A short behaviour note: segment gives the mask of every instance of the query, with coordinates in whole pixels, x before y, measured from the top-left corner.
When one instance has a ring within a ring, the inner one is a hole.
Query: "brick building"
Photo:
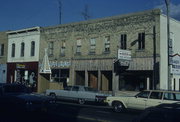
[[[54,85],[60,84],[64,87],[68,85],[83,85],[93,87],[105,92],[111,92],[116,93],[119,91],[137,91],[145,89],[151,89],[155,88],[160,89],[168,89],[168,83],[167,72],[168,67],[167,63],[167,18],[163,15],[159,9],[155,9],[147,11],[99,19],[61,25],[39,28],[37,33],[39,41],[36,51],[37,57],[33,60],[29,60],[33,57],[23,58],[18,54],[19,57],[12,57],[13,51],[10,50],[13,43],[13,39],[20,38],[19,42],[24,42],[23,37],[28,41],[25,42],[33,41],[27,37],[34,37],[27,34],[33,32],[28,29],[11,32],[9,32],[11,41],[8,54],[9,57],[8,64],[13,63],[17,68],[17,63],[27,62],[32,69],[30,62],[36,62],[38,65],[36,69],[38,92],[42,92]],[[179,32],[180,28],[180,22],[173,19],[170,20],[171,34],[171,38],[173,53],[172,57],[174,56],[179,57],[180,51],[178,45],[180,45],[180,36]],[[177,63],[175,67],[173,63],[172,71],[171,88],[175,90],[180,90],[179,63]],[[44,49],[48,49],[47,53],[52,74],[40,73],[40,69],[43,64],[43,58],[45,54]],[[124,55],[130,55],[131,60],[127,60],[119,57],[119,52]],[[23,43],[18,43],[19,46]],[[174,69],[176,73],[173,72]]]
[[[87,21],[56,26],[52,27],[48,27],[42,28],[41,33],[41,49],[48,48],[48,52],[50,63],[52,70],[52,80],[56,82],[63,82],[65,86],[66,84],[76,85],[84,85],[93,87],[98,89],[102,91],[108,91],[131,90],[147,89],[152,88],[153,73],[159,76],[159,62],[160,52],[159,48],[160,36],[160,10],[152,10],[143,12],[111,17],[107,18]],[[127,70],[121,70],[125,67],[121,65],[123,62],[122,60],[118,60],[118,49],[129,50],[131,53],[132,60],[129,62],[129,66]],[[156,72],[153,72],[153,67],[154,59],[155,58],[155,63],[157,66]],[[40,53],[40,62],[42,62],[43,54],[43,50]],[[156,84],[160,83],[159,82],[159,77],[156,77]],[[154,35],[156,39],[155,45],[154,42]],[[156,45],[156,50],[153,46]],[[119,62],[116,66],[116,62]],[[155,30],[153,33],[153,29]],[[116,73],[115,68],[117,71]]]

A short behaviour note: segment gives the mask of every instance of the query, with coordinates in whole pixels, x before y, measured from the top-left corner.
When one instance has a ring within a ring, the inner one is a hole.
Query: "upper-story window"
[[[96,38],[91,38],[90,41],[90,54],[94,54],[96,49]]]
[[[105,41],[104,39],[105,43],[104,41],[105,47],[104,51],[106,52],[110,52],[110,36],[105,36]]]
[[[126,50],[127,48],[127,35],[125,34],[121,34],[120,47],[122,49]]]
[[[0,56],[3,56],[4,54],[4,44],[0,44]]]
[[[145,49],[145,33],[139,33],[138,36],[138,50],[142,50]]]
[[[31,44],[31,56],[35,56],[35,41],[32,41]]]
[[[77,40],[76,44],[77,42],[76,47],[76,54],[80,54],[81,52],[81,39],[77,39]]]
[[[12,44],[11,57],[15,57],[15,43]]]
[[[65,41],[62,41],[62,46],[61,47],[60,54],[61,56],[65,56],[66,43]]]
[[[52,56],[53,54],[54,46],[54,42],[49,42],[48,48],[48,52],[49,56]]]
[[[25,45],[25,43],[23,41],[21,44],[21,51],[20,56],[23,57],[24,57]]]

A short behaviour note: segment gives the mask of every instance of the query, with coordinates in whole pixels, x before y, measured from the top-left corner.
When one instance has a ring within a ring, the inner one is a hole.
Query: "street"
[[[61,122],[89,122],[131,122],[133,118],[139,115],[141,113],[139,112],[129,111],[122,113],[116,113],[112,111],[109,107],[101,105],[96,105],[90,104],[80,105],[75,103],[71,103],[59,101],[55,109],[52,110],[47,113],[34,113],[28,114],[22,113],[6,114],[2,113],[0,122],[12,122],[10,121],[17,122],[15,121],[21,122],[25,122],[23,121],[30,122]]]

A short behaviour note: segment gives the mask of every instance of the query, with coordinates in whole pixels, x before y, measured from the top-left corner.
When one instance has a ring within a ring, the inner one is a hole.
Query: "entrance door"
[[[88,75],[89,77],[89,81],[88,79],[89,83],[88,83],[90,87],[98,89],[98,72],[94,71],[88,73],[90,74]]]

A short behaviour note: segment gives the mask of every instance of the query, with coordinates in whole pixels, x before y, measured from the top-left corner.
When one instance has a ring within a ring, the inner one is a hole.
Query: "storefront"
[[[66,87],[67,86],[69,82],[70,72],[70,68],[71,62],[69,61],[50,61],[51,73],[52,71],[51,78],[51,82],[57,82],[61,83],[59,82],[63,83],[63,87]]]
[[[37,89],[37,84],[38,86],[37,82],[38,78],[37,76],[38,70],[38,63],[36,62],[25,62],[21,63],[8,63],[7,66],[7,82],[10,83],[18,83],[23,84],[27,86],[32,88],[33,91],[36,91]]]

